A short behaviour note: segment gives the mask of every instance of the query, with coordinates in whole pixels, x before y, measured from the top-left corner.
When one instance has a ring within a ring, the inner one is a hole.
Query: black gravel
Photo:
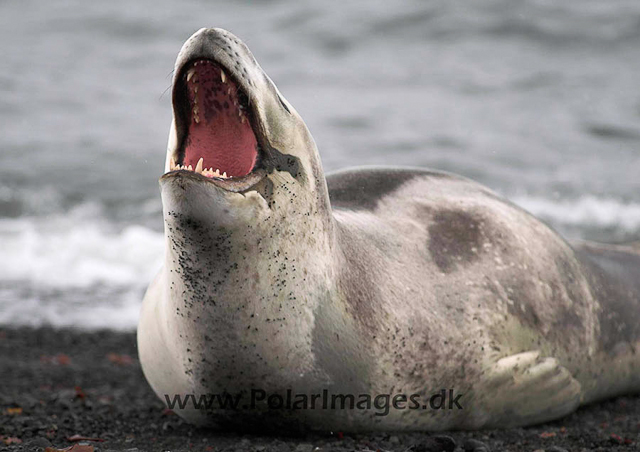
[[[35,451],[50,447],[62,449],[77,443],[68,439],[76,435],[103,441],[82,440],[78,443],[92,445],[96,451],[120,450],[141,451],[276,451],[280,452],[369,451],[427,452],[436,451],[529,451],[544,450],[548,452],[575,451],[603,451],[640,450],[640,397],[622,397],[584,408],[563,420],[530,428],[432,434],[401,434],[375,433],[364,435],[332,434],[291,437],[273,432],[273,436],[253,436],[199,429],[185,423],[165,408],[148,386],[142,374],[138,360],[134,333],[84,332],[66,330],[18,328],[0,330],[0,450]]]

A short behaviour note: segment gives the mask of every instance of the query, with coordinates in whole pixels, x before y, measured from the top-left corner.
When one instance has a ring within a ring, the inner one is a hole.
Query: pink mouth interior
[[[238,96],[238,85],[227,75],[223,76],[220,66],[209,60],[198,60],[192,64],[185,73],[189,105],[191,111],[183,165],[191,165],[195,168],[200,158],[204,158],[203,169],[219,169],[220,175],[224,172],[231,177],[246,176],[252,171],[257,158],[257,141],[244,108],[240,106]]]

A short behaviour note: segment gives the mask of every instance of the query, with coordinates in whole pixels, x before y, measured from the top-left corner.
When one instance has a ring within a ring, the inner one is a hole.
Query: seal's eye
[[[277,96],[280,103],[289,114],[291,114],[291,112],[286,104],[280,96],[279,93]]]

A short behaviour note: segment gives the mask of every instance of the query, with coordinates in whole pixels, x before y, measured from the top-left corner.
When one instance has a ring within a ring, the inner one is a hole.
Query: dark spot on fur
[[[458,265],[470,264],[478,259],[478,253],[482,251],[483,238],[482,225],[482,219],[473,213],[457,210],[444,210],[436,212],[429,227],[429,237],[428,248],[433,260],[442,272],[448,273],[454,271]]]
[[[360,209],[373,210],[381,198],[392,193],[405,183],[416,177],[451,177],[444,173],[431,172],[426,170],[418,170],[399,168],[373,168],[369,169],[343,171],[326,176],[332,208],[346,208],[355,210]]]
[[[297,179],[301,174],[301,164],[299,158],[289,154],[285,154],[270,146],[268,149],[264,149],[265,159],[263,165],[269,173],[275,170],[289,172],[293,178]]]

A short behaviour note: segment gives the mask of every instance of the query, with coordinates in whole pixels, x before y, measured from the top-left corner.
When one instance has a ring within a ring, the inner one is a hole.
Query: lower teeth
[[[172,158],[170,162],[170,171],[181,170],[185,170],[195,172],[203,175],[207,177],[214,177],[226,179],[232,177],[227,175],[226,171],[221,173],[219,169],[207,168],[202,169],[202,163],[203,159],[201,158],[196,166],[195,170],[192,165],[180,165],[176,164],[174,159]]]

